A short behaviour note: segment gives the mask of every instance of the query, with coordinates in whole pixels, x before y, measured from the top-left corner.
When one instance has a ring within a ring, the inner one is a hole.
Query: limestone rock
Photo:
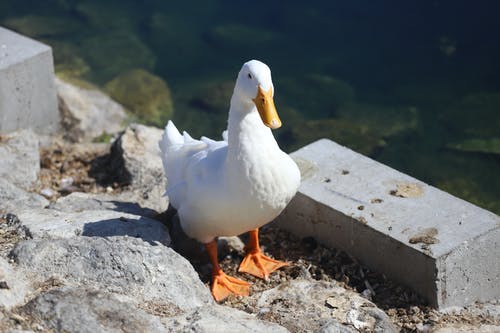
[[[0,136],[0,178],[11,182],[11,183],[24,189],[30,189],[37,180],[38,174],[40,169],[39,146],[39,138],[29,129],[27,130],[20,130],[7,135]]]
[[[169,332],[186,332],[209,333],[215,332],[223,333],[242,332],[240,333],[263,332],[275,333],[282,332],[289,332],[284,327],[268,322],[259,320],[252,316],[241,311],[226,307],[216,305],[201,307],[176,317],[167,318],[162,321]]]
[[[75,192],[60,198],[55,202],[49,205],[48,208],[67,212],[82,212],[92,210],[109,210],[137,215],[139,216],[154,217],[158,215],[158,212],[152,208],[141,205],[142,195],[139,195],[134,192],[125,191],[117,194],[97,193],[91,193]]]
[[[118,236],[123,236],[136,237],[153,244],[158,242],[168,246],[170,243],[170,237],[166,228],[163,224],[158,221],[149,218],[121,212],[109,210],[90,210],[78,212],[65,212],[49,209],[26,210],[17,215],[22,225],[29,233],[34,238],[45,238],[50,237],[70,238],[78,235],[107,237]]]
[[[0,178],[0,211],[15,213],[25,209],[36,208],[42,208],[48,205],[50,202],[40,195],[36,194],[37,193],[28,192],[14,185],[5,179]]]
[[[158,143],[161,138],[163,131],[156,128],[132,123],[114,143],[111,150],[111,161],[109,162],[113,171],[121,180],[124,183],[130,184],[133,190],[141,194],[145,201],[149,201],[152,206],[145,206],[150,207],[155,206],[158,212],[162,212],[168,208],[168,202],[164,195],[166,187],[166,180],[161,159]]]
[[[257,307],[269,309],[268,313],[279,319],[280,324],[292,331],[307,331],[330,332],[328,327],[334,328],[340,326],[334,323],[335,321],[352,329],[373,332],[396,332],[388,316],[369,301],[361,297],[357,293],[349,291],[332,282],[317,281],[313,280],[298,279],[283,284],[277,287],[252,296],[256,301]]]
[[[119,75],[105,85],[105,91],[113,98],[122,104],[144,123],[151,125],[164,126],[173,113],[173,103],[170,90],[165,81],[161,78],[142,69],[134,69]]]
[[[122,130],[127,117],[124,108],[109,97],[97,89],[85,88],[78,87],[57,78],[56,79],[56,87],[58,95],[59,104],[59,108],[63,118],[63,124],[69,139],[73,141],[90,140],[105,133],[110,134],[115,134]]]
[[[24,301],[27,294],[32,291],[28,284],[23,275],[19,274],[6,260],[0,257],[0,307],[3,307],[7,309],[19,305],[24,304]]]
[[[171,249],[161,245],[154,246],[139,239],[124,237],[112,237],[108,238],[94,237],[78,237],[70,239],[39,239],[24,241],[20,243],[11,251],[11,255],[22,271],[34,281],[45,281],[56,276],[66,284],[96,288],[104,292],[113,292],[121,295],[121,298],[133,302],[144,302],[149,301],[168,306],[174,306],[182,310],[186,310],[214,303],[209,291],[202,283],[190,263]]]
[[[132,304],[120,301],[117,296],[97,290],[91,290],[83,288],[64,287],[59,289],[52,290],[37,297],[22,307],[21,311],[31,318],[45,329],[58,332],[92,333],[107,332],[167,332],[158,318],[143,311]]]

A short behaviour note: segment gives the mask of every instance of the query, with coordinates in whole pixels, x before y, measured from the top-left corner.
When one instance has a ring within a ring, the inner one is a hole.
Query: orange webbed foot
[[[217,302],[222,301],[230,295],[248,296],[250,291],[250,284],[244,281],[230,276],[225,274],[221,269],[219,272],[213,274],[212,279],[211,292],[214,298]]]
[[[288,263],[279,261],[266,256],[262,252],[252,252],[247,254],[241,264],[238,271],[248,273],[262,279],[268,280],[269,274],[275,271],[284,266],[288,266]]]

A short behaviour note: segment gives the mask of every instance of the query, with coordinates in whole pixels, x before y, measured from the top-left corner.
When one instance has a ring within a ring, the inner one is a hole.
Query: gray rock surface
[[[23,241],[14,248],[11,254],[20,269],[34,281],[43,281],[55,277],[61,280],[66,284],[83,284],[88,287],[94,287],[102,291],[117,293],[134,302],[152,301],[177,307],[181,310],[185,310],[214,303],[209,291],[203,284],[189,262],[169,248],[161,245],[154,246],[139,239],[124,237],[112,237],[108,239],[99,237],[80,237],[69,239],[44,239]]]
[[[150,217],[154,217],[159,213],[152,209],[141,206],[138,201],[134,192],[124,192],[117,194],[93,193],[74,192],[69,195],[60,198],[49,206],[50,209],[54,209],[66,212],[82,212],[92,210],[109,210],[143,216]]]
[[[39,138],[30,130],[20,130],[7,135],[0,136],[0,178],[9,181],[13,184],[27,190],[37,181],[38,173],[40,169],[39,146]]]
[[[331,320],[321,325],[320,329],[315,332],[318,333],[353,333],[360,332],[355,329],[351,327],[342,325],[338,321],[334,320]]]
[[[123,107],[108,96],[97,89],[77,87],[56,77],[56,86],[59,104],[59,108],[62,116],[62,122],[65,129],[68,134],[68,138],[73,141],[90,140],[105,133],[110,134],[117,133],[123,129],[127,116]]]
[[[58,289],[52,290],[39,296],[28,303],[22,308],[22,312],[26,314],[46,330],[52,330],[56,332],[93,333],[110,332],[167,332],[158,318],[143,311],[132,304],[122,302],[114,295],[100,291],[80,288],[65,287]]]
[[[194,310],[172,318],[166,318],[162,321],[169,332],[186,332],[209,333],[217,332],[218,333],[234,333],[232,332],[245,333],[261,332],[272,333],[284,333],[289,331],[285,328],[276,324],[259,320],[252,316],[241,311],[226,307],[216,305],[201,307]]]
[[[500,325],[479,325],[479,326],[464,324],[455,324],[453,325],[448,325],[444,327],[433,330],[434,333],[496,333],[500,332]]]
[[[19,305],[24,304],[25,298],[32,290],[23,275],[19,274],[6,260],[0,257],[0,308],[3,307],[7,309]]]
[[[49,201],[42,196],[38,194],[32,192],[28,192],[14,185],[4,178],[0,178],[0,212],[3,211],[11,213],[15,213],[25,209],[38,208],[42,208],[48,205]]]
[[[99,236],[103,237],[118,236],[127,236],[140,238],[151,243],[159,242],[165,245],[170,245],[170,237],[166,228],[161,222],[145,217],[135,215],[111,210],[92,210],[77,212],[73,213],[49,209],[37,209],[24,211],[18,214],[21,224],[29,233],[34,238],[47,238],[54,237],[69,238],[80,235],[87,236]]]
[[[123,181],[130,184],[133,189],[142,195],[144,199],[154,205],[155,210],[159,212],[165,211],[168,207],[168,203],[167,198],[163,196],[166,188],[166,180],[160,155],[158,143],[162,135],[163,131],[157,128],[136,124],[131,124],[125,131],[115,142],[112,147],[112,159],[111,164]],[[142,203],[142,205],[152,209],[153,207]]]
[[[388,316],[371,302],[361,297],[356,293],[343,288],[332,282],[317,281],[313,280],[297,279],[283,284],[277,287],[252,296],[256,301],[257,307],[267,309],[267,313],[279,319],[279,323],[291,331],[331,332],[327,329],[339,328],[343,325],[336,325],[335,321],[346,324],[352,329],[373,332],[396,332]]]

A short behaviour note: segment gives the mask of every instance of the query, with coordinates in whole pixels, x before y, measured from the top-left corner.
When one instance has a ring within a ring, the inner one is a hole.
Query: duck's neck
[[[238,159],[248,154],[259,155],[271,153],[279,148],[277,143],[270,129],[264,125],[256,108],[254,103],[246,103],[242,101],[234,95],[231,101],[228,123],[228,155]]]

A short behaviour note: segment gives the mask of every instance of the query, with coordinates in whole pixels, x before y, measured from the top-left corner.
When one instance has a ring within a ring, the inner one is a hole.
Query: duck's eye
[[[252,76],[249,72],[248,75],[247,75],[249,79],[252,79]]]

